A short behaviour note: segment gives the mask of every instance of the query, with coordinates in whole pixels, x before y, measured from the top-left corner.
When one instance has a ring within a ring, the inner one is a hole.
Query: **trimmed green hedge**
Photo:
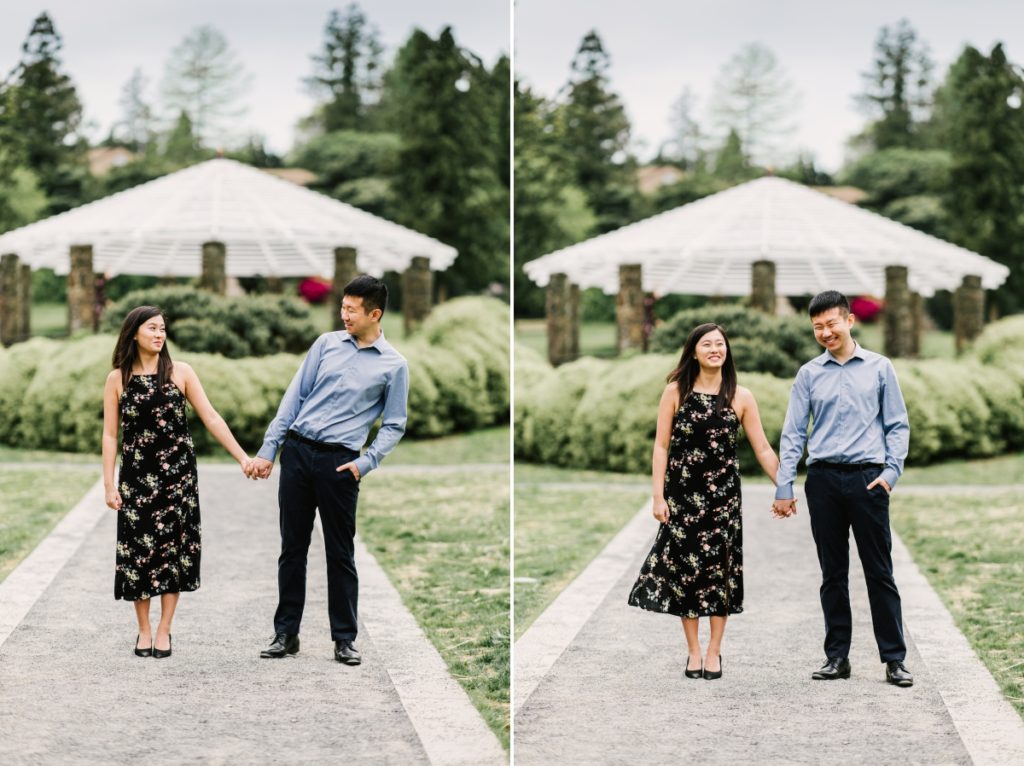
[[[678,360],[675,354],[652,354],[613,360],[584,358],[553,370],[535,352],[516,346],[515,446],[517,459],[585,469],[648,473],[656,423],[657,408],[666,377]],[[990,326],[976,344],[974,352],[959,360],[897,360],[895,365],[912,424],[908,463],[919,465],[951,458],[984,457],[1024,448],[1024,318],[1011,318]],[[778,449],[792,379],[741,371],[738,380],[755,394],[768,440]],[[747,472],[760,472],[745,437],[740,441],[740,459]]]
[[[433,437],[508,421],[509,408],[509,313],[505,303],[489,298],[459,298],[436,307],[419,332],[407,339],[388,339],[409,360],[411,380],[407,436],[413,438]],[[0,443],[27,449],[46,449],[98,453],[102,430],[102,393],[116,337],[106,334],[65,341],[38,338],[0,351]],[[304,357],[288,353],[240,359],[185,351],[172,344],[172,357],[193,365],[210,399],[245,448],[257,449],[288,385]],[[221,449],[189,409],[190,426],[198,453],[207,453]]]
[[[283,353],[304,353],[318,334],[309,306],[294,297],[267,295],[230,298],[187,287],[159,287],[130,292],[105,311],[101,329],[117,334],[125,317],[133,308],[142,305],[155,305],[165,312],[169,339],[184,351],[219,354],[234,359]]]
[[[808,322],[802,317],[774,317],[750,308],[734,305],[710,305],[681,311],[657,328],[652,338],[652,351],[679,355],[691,331],[700,324],[712,322],[726,328],[737,369],[766,373],[782,377],[794,377],[802,362],[818,354],[820,350],[809,330]]]

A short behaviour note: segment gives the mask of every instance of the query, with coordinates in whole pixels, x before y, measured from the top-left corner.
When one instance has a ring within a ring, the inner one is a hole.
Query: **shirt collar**
[[[360,347],[357,340],[350,334],[346,331],[341,331],[343,341],[349,341],[359,350],[366,348],[372,348],[378,351],[378,353],[383,353],[390,346],[385,339],[383,329],[375,341],[368,346],[364,347]]]
[[[830,350],[827,349],[817,358],[821,366],[825,366],[827,363],[832,362],[838,365],[842,365],[832,354]],[[864,361],[866,357],[863,349],[857,341],[855,341],[855,347],[850,359],[856,358]]]

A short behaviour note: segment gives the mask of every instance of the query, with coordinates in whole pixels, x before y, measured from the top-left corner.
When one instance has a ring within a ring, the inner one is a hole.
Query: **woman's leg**
[[[133,602],[138,623],[138,632],[139,636],[137,644],[137,648],[144,649],[151,647],[153,641],[149,617],[150,611],[151,599],[147,599],[137,600]]]
[[[721,649],[721,645],[724,634],[727,618],[724,616],[710,616],[710,636],[705,663],[705,668],[713,673],[721,670],[720,659]]]
[[[701,666],[701,650],[698,633],[699,622],[697,618],[690,618],[682,617],[681,621],[688,648],[688,656],[687,669],[694,670],[699,670]]]
[[[170,648],[170,639],[171,629],[174,613],[181,593],[165,593],[161,595],[161,617],[158,625],[154,647],[163,651]]]

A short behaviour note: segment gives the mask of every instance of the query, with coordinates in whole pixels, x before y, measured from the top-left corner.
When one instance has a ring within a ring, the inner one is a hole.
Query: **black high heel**
[[[141,635],[142,634],[137,635],[136,643],[134,648],[134,652],[135,656],[142,657],[149,657],[153,655],[153,648],[152,643],[149,648],[143,649],[138,648],[138,641]]]
[[[161,650],[155,647],[155,641],[152,650],[152,656],[155,658],[163,658],[170,657],[172,653],[171,642],[171,636],[169,633],[168,640],[169,646],[167,650]]]
[[[715,672],[709,671],[705,669],[703,671],[703,678],[706,680],[713,680],[721,678],[722,674],[722,659],[720,654],[719,659],[720,667],[719,671]]]
[[[698,679],[702,677],[703,671],[703,664],[701,664],[701,667],[696,670],[690,670],[688,665],[689,657],[687,657],[687,661],[686,666],[684,671],[684,675],[688,678],[694,679]]]

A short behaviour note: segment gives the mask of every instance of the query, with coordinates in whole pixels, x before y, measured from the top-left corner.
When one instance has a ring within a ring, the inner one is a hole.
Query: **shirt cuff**
[[[360,479],[366,476],[373,468],[372,462],[368,456],[364,455],[353,461],[359,472]]]
[[[257,457],[265,459],[273,463],[276,456],[277,449],[272,446],[265,443],[260,449],[257,454]]]
[[[791,483],[785,484],[779,485],[776,490],[775,499],[780,500],[794,499],[794,485]]]
[[[882,479],[889,485],[890,489],[894,489],[900,475],[892,468],[886,468],[881,473],[878,478]]]

